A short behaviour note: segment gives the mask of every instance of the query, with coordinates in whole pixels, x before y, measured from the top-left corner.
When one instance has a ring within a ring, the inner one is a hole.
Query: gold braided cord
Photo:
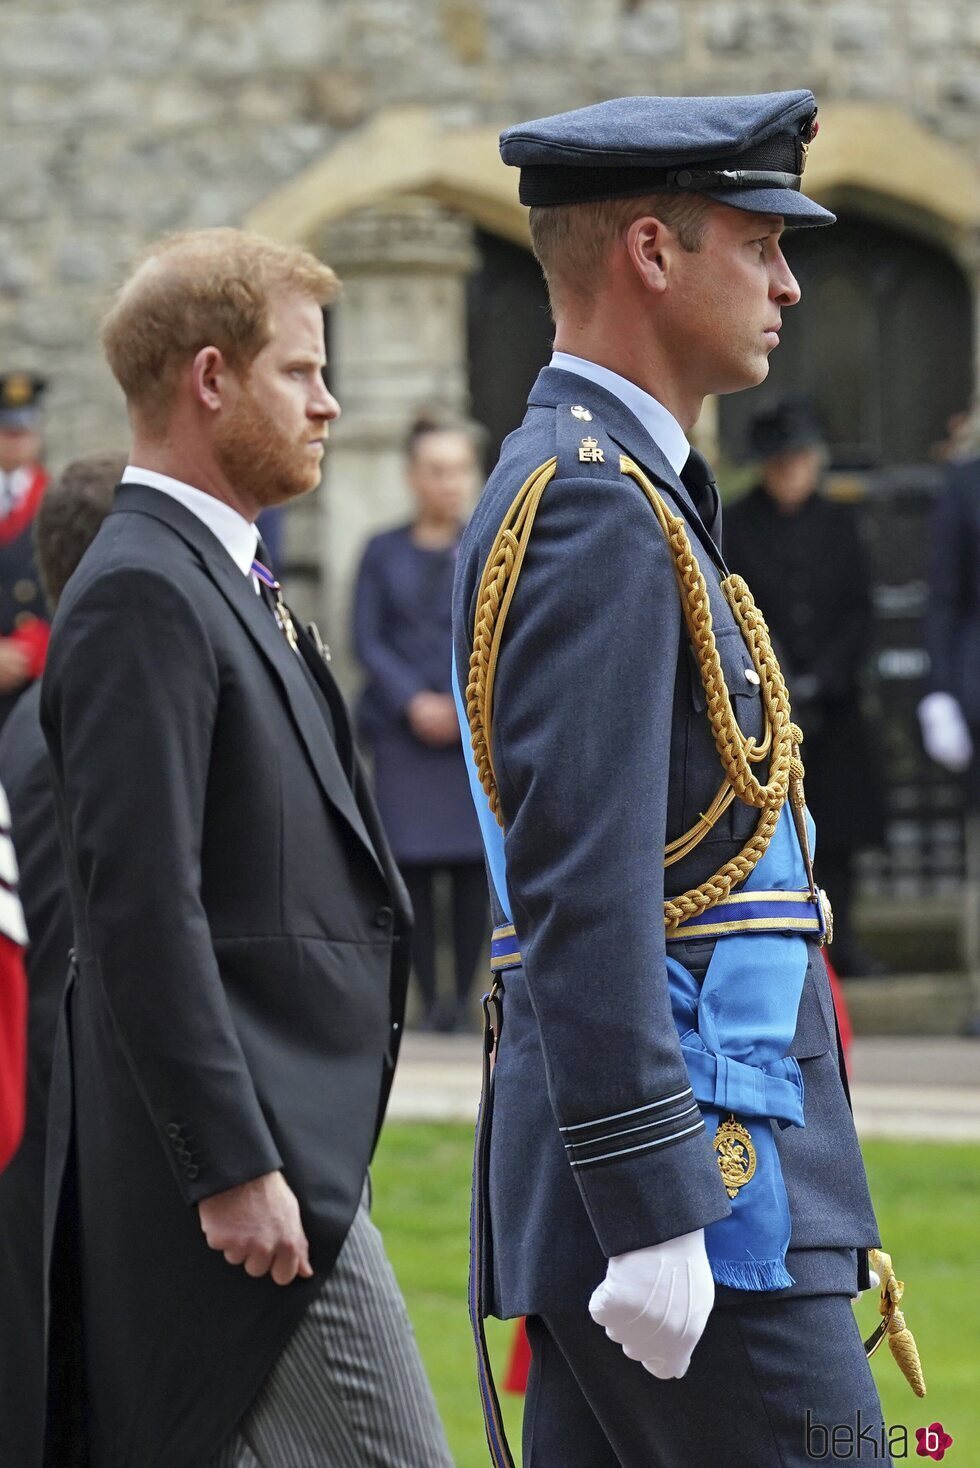
[[[922,1399],[927,1393],[919,1354],[913,1335],[907,1326],[900,1306],[905,1290],[904,1282],[897,1278],[890,1255],[882,1250],[870,1249],[868,1262],[880,1277],[881,1291],[879,1310],[882,1317],[882,1324],[865,1343],[866,1353],[870,1358],[886,1336],[893,1356],[916,1396]]]
[[[762,811],[757,827],[741,852],[701,885],[663,903],[667,931],[723,900],[749,876],[769,845],[786,798],[802,813],[802,765],[799,758],[800,730],[792,723],[788,695],[764,620],[742,578],[730,575],[721,584],[760,679],[765,728],[761,742],[744,734],[739,727],[717,649],[707,585],[696,560],[683,518],[672,513],[647,476],[632,460],[622,456],[619,470],[635,480],[651,505],[670,548],[685,620],[705,692],[707,713],[725,778],[710,807],[688,831],[668,844],[663,855],[666,867],[678,862],[696,848],[736,798]],[[557,462],[553,457],[528,477],[509,508],[486,561],[478,592],[466,700],[474,760],[491,809],[499,824],[503,825],[491,751],[493,692],[497,660],[507,616],[543,493],[554,476]],[[751,767],[770,760],[769,779],[763,784]]]

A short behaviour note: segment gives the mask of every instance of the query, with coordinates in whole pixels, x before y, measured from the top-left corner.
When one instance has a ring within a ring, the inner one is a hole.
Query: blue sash
[[[751,933],[719,936],[701,984],[668,952],[667,967],[673,1014],[694,1092],[721,1160],[727,1151],[732,1214],[706,1227],[706,1246],[715,1281],[737,1289],[774,1290],[794,1284],[784,1264],[792,1223],[770,1119],[782,1127],[804,1125],[802,1076],[798,1062],[786,1054],[793,1040],[808,957],[807,939],[795,934]],[[799,890],[808,881],[788,805],[784,807],[770,846],[740,890]],[[807,815],[812,850],[814,836],[813,823]]]
[[[713,1136],[732,1204],[731,1215],[705,1228],[705,1241],[713,1276],[721,1284],[745,1290],[776,1290],[795,1283],[784,1266],[791,1226],[787,1196],[770,1123],[804,1126],[803,1081],[798,1062],[786,1054],[794,1036],[808,956],[807,939],[795,934],[752,932],[718,936],[702,985],[668,952],[667,971],[673,1014],[694,1094],[704,1115],[708,1136]],[[454,662],[452,680],[473,800],[480,823],[489,872],[500,908],[511,926],[506,943],[516,964],[521,960],[507,888],[503,832],[490,809],[469,748],[468,724]],[[807,874],[789,809],[785,806],[768,849],[739,891],[799,892],[807,886]],[[813,822],[806,816],[812,851],[814,842]]]

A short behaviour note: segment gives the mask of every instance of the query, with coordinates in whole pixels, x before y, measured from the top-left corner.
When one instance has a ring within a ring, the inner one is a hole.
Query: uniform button
[[[186,1167],[186,1174],[189,1179],[193,1181],[199,1176],[199,1169],[195,1164],[191,1164]]]
[[[179,1137],[181,1128],[175,1123],[171,1123],[167,1125],[166,1130],[167,1136],[172,1139]]]
[[[746,681],[754,686],[760,686],[761,680],[760,676],[754,668],[744,668],[743,670]]]
[[[391,908],[385,906],[378,909],[375,915],[374,920],[375,925],[380,928],[385,928],[389,926],[393,918],[393,912]]]
[[[37,587],[33,580],[27,578],[16,581],[14,588],[14,595],[15,599],[23,603],[31,601],[35,598],[37,591]]]

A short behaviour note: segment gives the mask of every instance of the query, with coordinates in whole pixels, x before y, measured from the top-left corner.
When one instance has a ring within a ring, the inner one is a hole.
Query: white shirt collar
[[[676,473],[680,474],[690,454],[690,445],[682,429],[674,417],[658,400],[634,383],[607,368],[569,353],[554,351],[550,365],[561,370],[570,372],[587,379],[602,387],[615,396],[637,417]]]
[[[225,548],[244,575],[250,575],[252,564],[255,559],[259,537],[257,528],[230,506],[203,491],[169,476],[128,464],[122,475],[122,483],[137,483],[157,489],[175,499],[202,521]]]

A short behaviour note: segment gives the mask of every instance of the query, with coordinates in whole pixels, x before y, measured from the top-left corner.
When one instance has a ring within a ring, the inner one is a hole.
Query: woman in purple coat
[[[465,427],[423,419],[414,424],[407,443],[407,477],[418,507],[412,522],[373,537],[366,546],[357,578],[354,607],[354,645],[368,678],[358,709],[359,731],[373,754],[377,800],[391,844],[409,890],[416,916],[412,955],[427,1028],[454,1029],[468,1025],[471,985],[487,933],[488,899],[481,840],[472,802],[451,689],[451,603],[457,544],[477,490],[477,460],[472,436]],[[455,1000],[438,1004],[436,985],[435,877],[444,870],[450,879],[455,978]]]

